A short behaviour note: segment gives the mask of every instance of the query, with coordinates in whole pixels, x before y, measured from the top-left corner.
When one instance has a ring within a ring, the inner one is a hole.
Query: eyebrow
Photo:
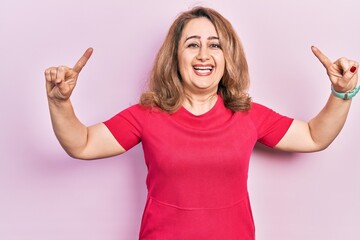
[[[197,35],[193,35],[188,37],[185,39],[185,42],[189,40],[190,39],[195,39],[193,38],[197,39],[201,39],[201,37]],[[219,40],[219,37],[213,36],[211,36],[206,39],[211,40],[215,40],[213,39]]]

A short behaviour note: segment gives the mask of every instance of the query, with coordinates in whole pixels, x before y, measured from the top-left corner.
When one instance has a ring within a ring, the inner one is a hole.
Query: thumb
[[[66,75],[65,67],[62,66],[58,68],[57,75],[55,83],[58,88],[59,88],[61,94],[62,93],[63,93],[67,91],[68,89],[68,84],[65,84],[65,73]]]
[[[69,84],[68,84],[63,80],[62,80],[58,82],[57,81],[56,85],[58,89],[59,93],[62,97],[66,97],[68,96],[70,91],[70,87]]]
[[[80,73],[80,72],[90,58],[93,52],[93,48],[88,48],[83,55],[76,63],[73,68],[73,69],[75,72]]]
[[[67,73],[69,70],[69,68],[62,66],[58,68],[57,75],[56,79],[55,84],[57,87],[60,94],[64,97],[68,96],[70,91],[71,91],[71,85],[74,85],[76,81],[74,79],[66,80],[65,77]]]

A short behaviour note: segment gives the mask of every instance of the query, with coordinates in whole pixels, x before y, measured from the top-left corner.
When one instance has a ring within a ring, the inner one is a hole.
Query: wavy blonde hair
[[[140,102],[141,106],[148,106],[152,107],[156,106],[169,113],[174,112],[181,107],[185,96],[181,78],[178,67],[178,46],[184,26],[191,20],[195,18],[205,17],[212,22],[219,36],[220,42],[225,60],[225,67],[224,74],[219,84],[218,92],[222,97],[227,108],[233,111],[249,111],[251,100],[247,92],[249,85],[249,79],[248,66],[243,48],[239,38],[229,21],[216,11],[212,9],[203,7],[196,7],[188,11],[181,13],[170,27],[164,42],[157,55],[151,72],[149,77],[148,90],[141,95]]]

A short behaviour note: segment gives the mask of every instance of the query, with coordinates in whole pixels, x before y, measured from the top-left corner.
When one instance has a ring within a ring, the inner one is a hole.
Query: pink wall
[[[47,106],[43,73],[44,69],[52,65],[72,65],[88,46],[95,48],[94,55],[84,70],[72,100],[80,119],[87,124],[93,124],[106,119],[131,104],[136,103],[155,55],[171,22],[179,12],[199,2],[158,0],[154,1],[77,0],[49,1],[42,0],[22,1],[2,0],[0,4],[0,63],[1,82],[0,107],[1,111],[0,158],[0,239],[13,240],[129,240],[136,239],[146,194],[145,181],[146,171],[140,146],[119,157],[91,162],[74,160],[67,156],[58,144],[52,131]],[[324,70],[309,49],[313,43],[333,59],[344,56],[360,60],[360,36],[358,28],[360,3],[356,0],[250,1],[215,0],[200,3],[217,9],[233,23],[247,50],[252,80],[251,93],[255,101],[262,103],[286,115],[307,120],[316,114],[324,104],[330,91],[330,85]],[[258,238],[262,240],[347,239],[360,239],[360,173],[359,143],[357,139],[360,133],[360,99],[356,97],[347,124],[338,138],[326,151],[312,154],[290,154],[276,152],[260,147],[254,152],[251,164],[249,185]]]

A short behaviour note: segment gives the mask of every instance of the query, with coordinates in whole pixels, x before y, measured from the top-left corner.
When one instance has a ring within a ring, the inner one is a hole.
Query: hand
[[[58,101],[64,101],[69,99],[72,93],[72,92],[76,85],[79,74],[91,56],[93,52],[93,48],[88,48],[80,59],[76,63],[73,68],[71,68],[64,66],[55,67],[51,67],[45,70],[46,85],[46,89],[49,100],[50,99]]]
[[[335,91],[344,93],[353,90],[357,86],[358,78],[358,70],[357,72],[359,66],[358,62],[344,58],[340,58],[333,63],[316,47],[312,46],[312,50],[315,56],[316,56],[326,69],[328,75]]]

